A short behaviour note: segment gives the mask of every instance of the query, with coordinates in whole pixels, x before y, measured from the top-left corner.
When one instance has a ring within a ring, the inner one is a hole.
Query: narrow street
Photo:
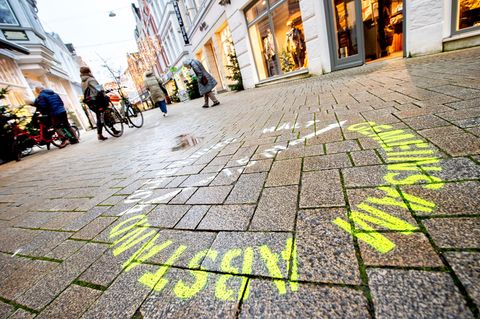
[[[201,99],[170,105],[167,118],[157,109],[144,112],[145,124],[141,129],[127,128],[123,136],[98,142],[95,131],[82,132],[81,143],[61,149],[42,150],[19,161],[0,165],[0,318],[389,318],[479,318],[480,294],[480,47],[410,59],[394,59],[314,77],[244,91],[217,95],[222,104],[203,110]],[[177,147],[181,133],[198,138],[198,145]]]

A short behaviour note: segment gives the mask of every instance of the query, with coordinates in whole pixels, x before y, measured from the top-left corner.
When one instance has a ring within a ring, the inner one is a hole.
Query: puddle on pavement
[[[198,138],[192,134],[182,134],[176,137],[177,145],[171,149],[173,150],[171,151],[177,151],[188,148],[194,146],[199,143],[199,138]]]

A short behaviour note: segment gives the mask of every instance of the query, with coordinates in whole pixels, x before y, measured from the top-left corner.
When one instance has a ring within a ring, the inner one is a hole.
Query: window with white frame
[[[18,21],[8,1],[6,0],[0,0],[0,25],[19,25]]]

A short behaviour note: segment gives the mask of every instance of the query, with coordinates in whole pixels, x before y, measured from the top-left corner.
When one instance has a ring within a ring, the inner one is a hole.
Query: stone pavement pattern
[[[87,133],[80,144],[63,149],[39,152],[18,162],[0,166],[0,318],[151,318],[206,317],[404,318],[479,318],[480,280],[480,48],[432,56],[383,62],[314,78],[221,96],[222,106],[201,110],[199,100],[170,107],[169,117],[163,119],[157,110],[146,112],[146,125],[140,129],[128,129],[122,137],[101,143],[94,140],[94,132]],[[183,133],[192,133],[201,140],[197,146],[173,152],[176,136]]]

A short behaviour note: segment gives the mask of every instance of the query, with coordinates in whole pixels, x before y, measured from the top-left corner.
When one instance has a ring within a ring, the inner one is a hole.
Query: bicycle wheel
[[[115,110],[113,106],[107,109],[106,109],[102,116],[103,116],[103,120],[106,131],[111,135],[115,137],[120,137],[123,133],[124,129],[123,125],[122,118],[116,109]]]
[[[142,127],[144,122],[143,115],[141,111],[137,106],[131,105],[127,105],[126,110],[126,115],[129,121],[134,127],[138,128]]]
[[[60,148],[60,147],[62,143],[62,139],[60,135],[55,131],[52,133],[51,142],[55,147]]]
[[[79,128],[74,125],[71,125],[71,126],[75,132],[76,134],[77,139],[80,140],[80,132]]]

